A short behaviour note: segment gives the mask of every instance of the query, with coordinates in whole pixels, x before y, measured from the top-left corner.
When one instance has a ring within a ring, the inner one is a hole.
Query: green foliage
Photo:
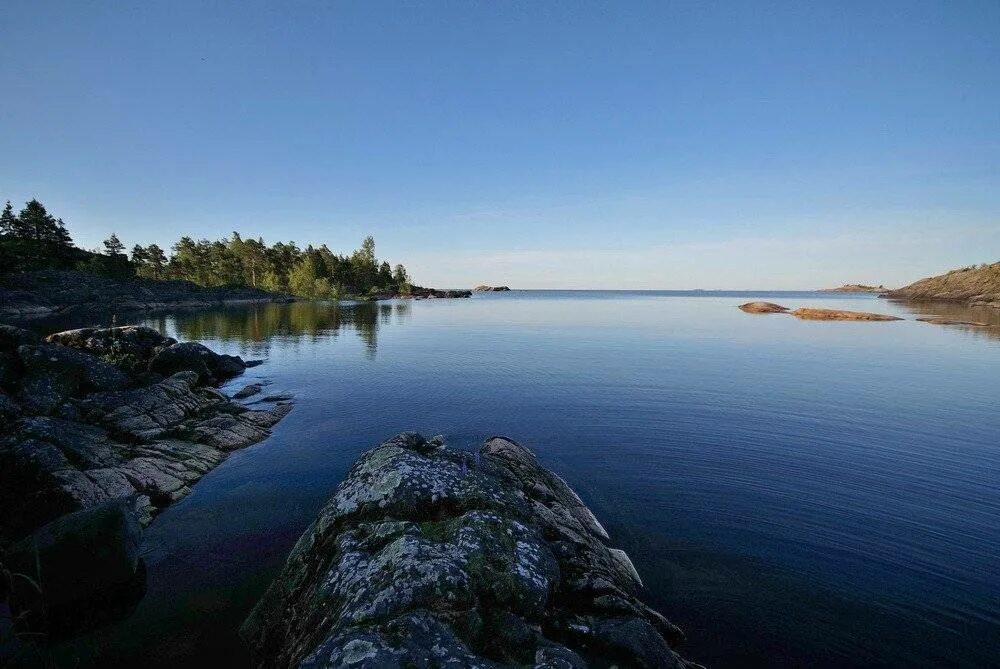
[[[70,268],[86,254],[75,248],[62,220],[52,216],[41,203],[33,199],[15,216],[11,202],[7,202],[0,216],[0,272],[16,272],[50,268]]]
[[[301,297],[324,299],[350,295],[409,294],[411,285],[405,267],[396,264],[394,271],[388,261],[378,261],[375,250],[375,240],[370,236],[364,239],[360,248],[348,255],[335,254],[325,245],[302,249],[294,242],[277,242],[269,247],[261,238],[245,239],[236,231],[227,239],[212,241],[183,236],[173,245],[170,257],[156,244],[132,246],[130,259],[125,253],[126,245],[113,232],[103,243],[103,252],[89,252],[75,248],[62,221],[51,216],[40,202],[31,199],[17,215],[9,201],[0,214],[0,271],[16,272],[47,268],[70,268],[116,278],[183,279],[206,287],[229,286],[252,286],[275,292],[288,292]]]

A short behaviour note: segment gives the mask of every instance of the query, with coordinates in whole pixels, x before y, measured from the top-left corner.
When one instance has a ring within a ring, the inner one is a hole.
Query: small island
[[[471,290],[474,292],[509,292],[511,289],[507,286],[500,286],[482,285],[478,285]]]
[[[1000,262],[993,262],[956,269],[941,275],[922,279],[902,288],[889,291],[884,296],[895,299],[917,301],[959,302],[973,306],[984,306],[1000,308]]]
[[[855,293],[880,293],[885,291],[886,289],[884,285],[877,286],[862,284],[846,284],[835,288],[820,289],[820,292],[832,292]]]

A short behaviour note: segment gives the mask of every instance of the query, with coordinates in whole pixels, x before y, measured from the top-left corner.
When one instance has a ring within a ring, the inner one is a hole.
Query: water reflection
[[[964,331],[990,339],[1000,339],[1000,309],[984,306],[970,306],[966,304],[953,302],[913,301],[891,300],[893,304],[900,306],[917,318],[933,317],[957,321],[965,321],[982,325],[975,325],[959,323],[952,323],[943,325],[929,324],[928,327],[944,327],[960,329]]]
[[[237,343],[260,354],[266,354],[275,338],[315,341],[322,338],[339,336],[342,331],[354,331],[364,344],[368,357],[374,358],[377,352],[379,327],[390,325],[394,320],[400,324],[410,316],[411,306],[407,300],[388,302],[366,303],[306,302],[287,304],[263,304],[209,311],[202,311],[148,319],[144,323],[165,332],[175,330],[178,337],[184,340],[218,340]]]

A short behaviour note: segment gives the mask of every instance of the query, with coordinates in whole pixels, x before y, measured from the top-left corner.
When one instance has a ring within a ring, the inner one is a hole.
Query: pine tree
[[[103,245],[107,256],[116,257],[120,255],[124,255],[125,246],[120,240],[114,232],[111,236],[103,241]]]

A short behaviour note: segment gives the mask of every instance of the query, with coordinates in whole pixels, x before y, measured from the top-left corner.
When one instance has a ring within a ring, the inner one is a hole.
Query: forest
[[[411,284],[406,268],[401,264],[392,265],[376,256],[374,238],[367,237],[358,249],[348,254],[336,254],[325,245],[300,247],[295,241],[266,243],[260,238],[244,238],[236,231],[228,238],[214,241],[183,236],[166,251],[156,244],[135,244],[129,251],[114,232],[103,241],[103,249],[85,250],[76,247],[62,220],[51,215],[39,201],[32,199],[17,214],[9,200],[0,215],[0,272],[21,272],[45,269],[72,269],[124,279],[135,277],[153,280],[186,280],[202,286],[247,286],[309,298],[333,298],[382,294],[410,294]]]

